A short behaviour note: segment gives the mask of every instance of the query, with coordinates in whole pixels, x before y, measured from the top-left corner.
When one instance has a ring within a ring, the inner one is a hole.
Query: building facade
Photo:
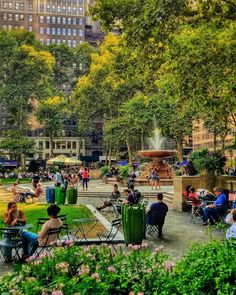
[[[75,47],[79,44],[83,43],[85,39],[85,0],[7,0],[9,1],[2,0],[0,3],[0,28],[7,29],[25,29],[34,32],[39,40],[46,45],[53,43],[59,44],[64,43],[71,47]]]

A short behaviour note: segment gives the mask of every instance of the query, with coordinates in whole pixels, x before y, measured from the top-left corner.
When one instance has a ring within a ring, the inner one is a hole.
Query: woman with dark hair
[[[86,189],[87,191],[88,187],[88,182],[89,176],[87,168],[84,168],[83,172],[82,173],[82,178],[83,190]]]
[[[58,229],[62,227],[62,223],[60,219],[57,218],[57,216],[60,211],[60,207],[54,204],[48,207],[47,210],[48,215],[50,218],[47,222],[43,224],[42,228],[39,234],[32,233],[28,231],[24,231],[22,232],[23,252],[23,260],[33,255],[36,250],[38,246],[45,246],[49,245],[56,240],[57,236],[57,234],[52,235],[48,236],[47,235],[48,230],[53,229]]]

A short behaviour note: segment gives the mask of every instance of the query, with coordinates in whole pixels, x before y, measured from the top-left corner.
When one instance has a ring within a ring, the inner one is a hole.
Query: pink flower
[[[165,267],[167,271],[172,271],[174,266],[174,263],[170,261],[169,261],[165,263]]]
[[[98,282],[100,281],[100,275],[98,273],[94,273],[90,276],[93,278]]]
[[[148,244],[146,243],[142,243],[141,246],[143,248],[147,248],[148,246]]]
[[[144,295],[144,293],[142,292],[138,292],[137,295]]]
[[[128,295],[134,295],[136,294],[132,291],[130,291]]]
[[[130,245],[129,243],[128,248],[132,249],[133,245],[131,243]]]
[[[88,274],[90,270],[87,266],[82,266],[79,272],[79,276],[80,275]]]
[[[109,272],[115,272],[116,271],[114,267],[113,266],[109,266],[108,269]]]
[[[72,246],[73,244],[73,240],[69,239],[68,239],[65,241],[65,245]]]
[[[52,291],[51,295],[63,295],[63,292],[60,290],[55,290],[57,291]]]
[[[141,246],[139,245],[133,245],[132,248],[133,250],[137,250],[141,248]]]
[[[58,263],[56,266],[56,270],[57,269],[62,272],[67,273],[68,273],[69,269],[69,264],[66,262],[60,262],[62,263]]]

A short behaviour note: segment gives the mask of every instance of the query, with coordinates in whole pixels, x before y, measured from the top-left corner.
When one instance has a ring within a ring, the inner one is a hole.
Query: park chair
[[[152,224],[147,224],[146,227],[146,238],[151,237],[153,238],[158,235],[158,225]]]
[[[112,221],[110,230],[106,233],[102,234],[97,234],[98,237],[100,241],[108,246],[111,245],[115,251],[116,253],[117,251],[114,246],[114,241],[121,226],[121,219],[116,219]]]
[[[0,251],[5,261],[7,257],[5,256],[4,251],[5,248],[9,248],[9,251],[12,253],[14,251],[13,259],[14,261],[17,257],[19,261],[20,260],[20,256],[19,251],[22,247],[22,241],[19,235],[18,236],[18,231],[15,229],[6,227],[4,228],[0,228],[0,238],[1,236],[0,245]]]
[[[38,232],[40,228],[41,228],[43,224],[49,220],[51,219],[47,217],[45,218],[39,218],[37,219],[36,232]],[[63,225],[65,223],[67,223],[67,217],[64,213],[63,215],[59,215],[58,218],[62,221]]]
[[[51,254],[52,249],[56,246],[56,242],[61,239],[59,237],[62,228],[61,227],[59,228],[55,228],[49,229],[46,236],[47,236],[46,240],[44,244],[45,245],[38,246],[38,247],[34,255],[34,260],[36,260],[40,255],[41,254],[46,251],[50,256]],[[49,244],[48,245],[49,238],[53,235],[55,235],[55,237],[54,241]]]

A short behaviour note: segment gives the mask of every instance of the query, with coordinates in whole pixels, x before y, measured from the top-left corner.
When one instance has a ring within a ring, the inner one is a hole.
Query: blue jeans
[[[211,220],[209,221],[218,222],[219,220],[219,219],[218,215],[222,215],[225,211],[225,207],[223,206],[216,208],[211,208],[207,207],[204,209],[204,213],[203,220],[205,222],[209,219]]]
[[[88,185],[88,179],[87,178],[83,178],[82,182],[83,184],[83,190],[85,187],[87,191]]]
[[[39,245],[38,240],[38,236],[37,234],[26,231],[23,231],[21,237],[22,235],[23,250],[23,254],[26,256],[32,256],[38,247]]]

